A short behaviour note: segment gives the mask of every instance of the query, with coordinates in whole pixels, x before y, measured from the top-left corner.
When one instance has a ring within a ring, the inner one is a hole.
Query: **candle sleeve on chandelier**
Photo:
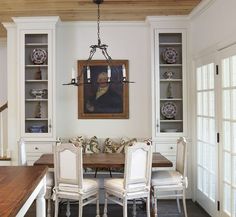
[[[122,72],[123,78],[126,78],[126,71],[124,63],[122,66]]]
[[[91,77],[90,68],[91,67],[87,66],[87,79],[90,79]]]
[[[72,79],[73,79],[77,78],[75,76],[75,71],[73,67],[72,68]]]
[[[107,70],[107,74],[109,82],[110,81],[111,75],[111,69],[109,65],[108,64]]]

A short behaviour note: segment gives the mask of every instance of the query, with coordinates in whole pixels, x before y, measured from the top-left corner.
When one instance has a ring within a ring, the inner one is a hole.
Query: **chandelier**
[[[64,84],[62,85],[71,85],[78,86],[86,84],[91,84],[91,77],[90,64],[93,57],[97,50],[101,50],[102,53],[107,63],[107,78],[108,76],[107,82],[110,83],[124,83],[122,84],[129,83],[135,83],[127,80],[126,74],[126,70],[125,65],[122,65],[122,72],[120,70],[117,66],[113,64],[111,56],[109,55],[107,50],[108,46],[109,45],[103,44],[102,44],[100,36],[100,4],[103,3],[103,0],[93,0],[94,3],[97,4],[97,44],[89,46],[91,47],[88,59],[86,61],[86,67],[83,68],[81,73],[77,76],[75,76],[75,71],[72,67],[72,78],[70,83]],[[111,75],[112,71],[115,73],[122,73],[122,78],[122,79],[118,81],[114,81],[111,79]],[[87,76],[86,82],[82,81],[82,76],[84,73],[84,71]]]

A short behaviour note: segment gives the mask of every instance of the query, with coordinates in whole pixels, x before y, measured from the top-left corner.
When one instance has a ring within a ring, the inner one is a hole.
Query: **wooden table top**
[[[31,194],[35,189],[46,173],[48,168],[45,166],[30,166],[32,167],[26,166],[0,166],[0,217],[15,217],[27,200]]]
[[[89,168],[123,168],[125,163],[125,155],[120,153],[96,153],[98,154],[92,153],[94,154],[83,154],[83,164],[84,168],[88,167]],[[152,167],[171,167],[173,166],[172,162],[159,153],[153,153],[153,158]],[[46,165],[51,168],[55,167],[54,166],[53,158],[53,154],[44,154],[33,164],[36,165]]]

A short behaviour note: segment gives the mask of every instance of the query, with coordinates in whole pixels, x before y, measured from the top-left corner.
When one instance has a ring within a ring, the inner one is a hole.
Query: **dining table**
[[[86,168],[108,168],[106,169],[113,168],[124,168],[125,160],[125,154],[121,153],[86,153],[84,154],[83,155],[83,167]],[[172,162],[165,157],[161,154],[157,152],[153,153],[152,163],[152,167],[171,167],[173,166]],[[50,168],[54,168],[54,161],[52,152],[47,154],[42,154],[40,158],[34,162],[34,165],[45,165],[49,167]]]
[[[48,168],[45,166],[0,166],[0,217],[24,217],[27,211],[36,198],[36,217],[46,217],[46,208],[44,196],[46,191],[46,175]]]

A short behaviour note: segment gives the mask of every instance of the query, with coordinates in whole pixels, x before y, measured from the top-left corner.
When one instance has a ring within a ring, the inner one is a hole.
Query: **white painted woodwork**
[[[216,91],[215,72],[216,74],[215,67],[214,58],[202,58],[196,65],[196,70],[195,74],[196,82],[196,147],[195,149],[197,153],[197,166],[196,170],[197,178],[197,183],[196,196],[197,200],[201,205],[206,210],[213,216],[217,216],[217,208],[218,192],[217,188],[219,171],[218,173],[218,144],[216,139],[217,127],[217,121],[216,117],[217,111],[217,97],[218,95]]]
[[[15,148],[20,137],[24,138],[26,141],[31,141],[35,142],[40,141],[48,142],[55,141],[56,136],[55,103],[55,85],[56,57],[56,24],[58,20],[58,17],[37,17],[29,18],[25,17],[19,18],[13,18],[15,23],[4,23],[5,28],[7,28],[8,34],[7,43],[8,41],[8,51],[7,64],[9,72],[7,73],[8,77],[8,103],[9,107],[8,112],[8,129],[12,129],[8,133],[8,145],[11,150],[18,150]],[[25,66],[25,56],[25,34],[48,34],[48,108],[48,125],[52,125],[51,131],[47,133],[29,133],[25,132]],[[17,151],[13,152],[13,160],[16,165],[17,163]],[[32,164],[32,159],[30,159],[30,160]]]

